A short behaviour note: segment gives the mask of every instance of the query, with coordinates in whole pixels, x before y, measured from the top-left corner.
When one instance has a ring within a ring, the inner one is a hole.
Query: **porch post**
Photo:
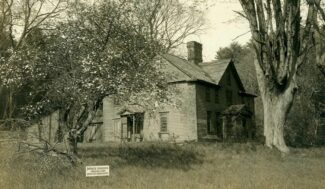
[[[222,128],[223,136],[223,140],[227,139],[227,133],[226,128],[227,130],[226,126],[227,124],[227,120],[226,116],[223,116],[222,119]]]
[[[134,142],[135,140],[135,116],[134,113],[132,119],[133,117],[133,123],[132,128],[133,132],[131,140]]]

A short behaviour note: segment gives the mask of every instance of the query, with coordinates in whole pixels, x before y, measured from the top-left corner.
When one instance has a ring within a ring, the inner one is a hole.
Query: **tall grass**
[[[1,146],[0,156],[1,154],[0,188],[38,189],[53,188],[85,189],[94,188],[146,188],[150,189],[159,188],[196,188],[245,189],[271,189],[275,188],[288,189],[296,189],[309,188],[321,189],[325,188],[325,148],[303,149],[293,149],[290,155],[283,155],[279,152],[268,149],[261,145],[253,144],[195,143],[190,144],[142,143],[128,144],[116,143],[112,144],[81,144],[79,154],[83,164],[73,168],[66,160],[58,157],[46,156],[31,153],[17,155],[12,146]],[[86,165],[110,165],[110,177],[85,177],[85,169]]]

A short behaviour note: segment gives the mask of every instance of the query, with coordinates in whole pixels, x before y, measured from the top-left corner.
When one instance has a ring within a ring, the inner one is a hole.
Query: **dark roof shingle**
[[[226,70],[228,66],[231,61],[230,59],[224,59],[226,60],[221,60],[210,62],[200,63],[199,65],[204,71],[208,73],[217,84],[219,84],[220,81]]]
[[[184,81],[203,81],[212,84],[216,85],[220,85],[220,82],[229,65],[235,69],[235,75],[241,87],[241,92],[245,92],[245,94],[250,95],[247,91],[249,91],[254,97],[253,93],[255,93],[253,84],[255,84],[256,78],[254,64],[248,64],[238,63],[234,64],[231,59],[216,60],[209,62],[205,62],[197,64],[192,63],[184,59],[174,55],[168,54],[161,54],[160,56],[169,62],[173,66],[177,68],[177,69],[187,76],[185,77],[176,76],[171,82]]]
[[[197,81],[195,80],[204,81],[213,84],[217,84],[210,76],[210,75],[203,70],[200,66],[196,65],[193,63],[189,62],[186,60],[170,54],[162,54],[161,56],[177,68],[185,74],[190,78],[191,78],[190,81]]]

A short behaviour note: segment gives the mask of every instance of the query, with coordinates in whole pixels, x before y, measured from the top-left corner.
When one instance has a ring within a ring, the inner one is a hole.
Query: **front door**
[[[142,113],[134,113],[136,114],[131,114],[124,117],[122,119],[124,118],[125,128],[125,134],[128,141],[142,141],[143,135],[143,122],[144,114]]]

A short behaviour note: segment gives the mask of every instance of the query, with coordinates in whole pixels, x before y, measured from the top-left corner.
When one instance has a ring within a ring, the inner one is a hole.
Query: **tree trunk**
[[[78,152],[77,154],[77,138],[76,131],[74,130],[73,130],[69,131],[69,132],[65,134],[64,141],[66,145],[66,149],[68,154],[72,156],[77,156]]]
[[[69,159],[72,164],[76,164],[80,162],[81,162],[78,157],[77,155],[78,155],[77,141],[77,137],[78,137],[76,129],[69,129],[68,126],[68,116],[70,112],[70,107],[66,109],[61,109],[59,112],[59,125],[60,133],[58,137],[58,141],[62,141],[64,143],[65,147],[65,151],[66,155]]]
[[[69,129],[67,124],[68,120],[68,115],[70,112],[70,108],[66,109],[61,109],[59,112],[59,129],[61,130],[60,133],[64,136],[59,136],[59,142],[61,137],[63,138],[63,141],[65,145],[66,151],[69,155],[73,155],[71,156],[77,155],[77,138],[76,129]]]
[[[275,147],[281,151],[284,152],[288,152],[289,150],[286,145],[284,139],[284,127],[286,122],[287,116],[288,108],[287,104],[292,103],[291,100],[281,96],[278,96],[274,94],[270,94],[263,97],[262,97],[264,112],[264,128],[265,144],[269,147]]]
[[[286,145],[284,138],[284,127],[286,123],[287,117],[293,103],[296,86],[294,78],[288,85],[285,89],[279,89],[274,85],[266,78],[259,65],[256,60],[255,64],[257,76],[258,83],[261,97],[262,98],[264,114],[264,130],[265,142],[266,146],[271,147],[269,148],[275,147],[282,152],[289,153],[289,149]]]
[[[14,106],[15,106],[13,97],[14,95],[13,90],[12,88],[8,88],[6,89],[7,91],[5,105],[4,110],[3,119],[11,119],[14,111]]]

